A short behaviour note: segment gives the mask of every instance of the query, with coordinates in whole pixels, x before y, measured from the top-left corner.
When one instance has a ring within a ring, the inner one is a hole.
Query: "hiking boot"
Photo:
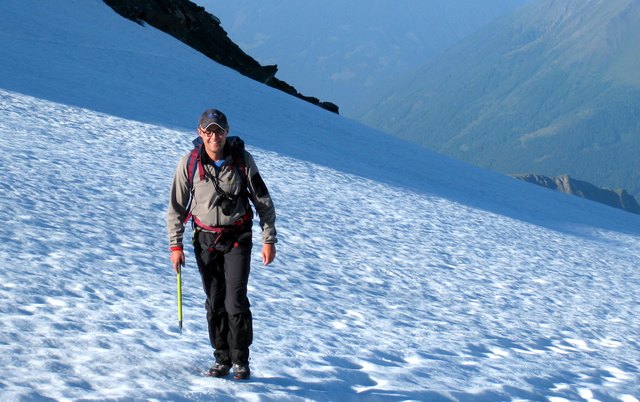
[[[248,364],[233,364],[234,379],[239,380],[245,380],[250,378],[250,369]]]
[[[223,377],[228,375],[230,371],[230,366],[228,365],[223,364],[219,363],[216,363],[215,365],[211,367],[208,371],[207,376],[214,377],[218,378]]]

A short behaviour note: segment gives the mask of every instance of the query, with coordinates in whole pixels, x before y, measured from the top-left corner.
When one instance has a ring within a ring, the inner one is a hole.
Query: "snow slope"
[[[566,400],[637,401],[640,396],[639,301],[640,217],[490,173],[417,148],[256,83],[211,62],[162,33],[121,19],[99,0],[67,0],[64,7],[54,0],[4,0],[0,5],[0,219],[4,224],[0,236],[0,400],[258,400],[433,400],[437,401]],[[250,284],[256,335],[251,361],[254,377],[248,382],[209,379],[199,375],[213,361],[204,323],[203,295],[191,254],[183,275],[185,332],[177,335],[174,277],[168,259],[164,214],[171,176],[179,158],[188,148],[198,114],[209,105],[226,111],[234,133],[244,136],[276,201],[280,239],[276,262],[263,268],[256,250]]]

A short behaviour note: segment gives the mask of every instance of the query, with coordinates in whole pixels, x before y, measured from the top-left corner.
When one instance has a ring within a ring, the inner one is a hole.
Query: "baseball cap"
[[[229,128],[226,116],[220,111],[216,109],[206,109],[202,114],[199,121],[199,127],[203,130],[208,131],[211,126],[215,125],[227,131]]]

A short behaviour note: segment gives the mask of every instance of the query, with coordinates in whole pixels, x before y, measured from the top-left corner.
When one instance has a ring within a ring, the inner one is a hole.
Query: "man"
[[[275,209],[267,188],[259,173],[253,157],[244,148],[227,141],[229,130],[226,116],[217,109],[208,109],[203,112],[198,125],[198,131],[202,144],[199,150],[184,156],[179,162],[173,179],[167,216],[168,231],[173,269],[177,272],[185,262],[183,247],[184,224],[192,217],[194,225],[193,243],[195,256],[205,293],[209,338],[214,351],[215,364],[209,370],[208,375],[215,377],[227,377],[232,367],[235,379],[246,379],[250,378],[249,359],[249,348],[253,339],[252,317],[247,292],[252,244],[252,225],[253,213],[249,200],[253,203],[259,216],[262,230],[262,260],[266,266],[274,260],[276,253]]]

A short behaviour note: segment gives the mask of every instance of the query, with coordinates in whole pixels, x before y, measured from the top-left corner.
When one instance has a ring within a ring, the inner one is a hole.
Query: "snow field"
[[[0,389],[11,397],[31,399],[127,398],[198,399],[206,395],[253,400],[303,399],[322,400],[428,400],[577,398],[634,400],[638,377],[637,295],[627,290],[637,285],[638,240],[623,234],[578,237],[455,203],[434,194],[416,193],[249,146],[273,194],[279,212],[278,262],[262,267],[256,252],[250,286],[257,337],[251,352],[255,380],[248,384],[214,383],[198,374],[211,363],[199,278],[190,254],[183,275],[185,299],[185,334],[178,337],[175,308],[175,279],[169,267],[164,229],[165,200],[173,167],[189,143],[190,134],[46,102],[4,91],[0,96],[5,111],[0,131],[4,133],[0,156],[7,169],[4,182],[2,258],[6,263],[0,293],[10,303],[3,305],[2,364],[7,372]]]

